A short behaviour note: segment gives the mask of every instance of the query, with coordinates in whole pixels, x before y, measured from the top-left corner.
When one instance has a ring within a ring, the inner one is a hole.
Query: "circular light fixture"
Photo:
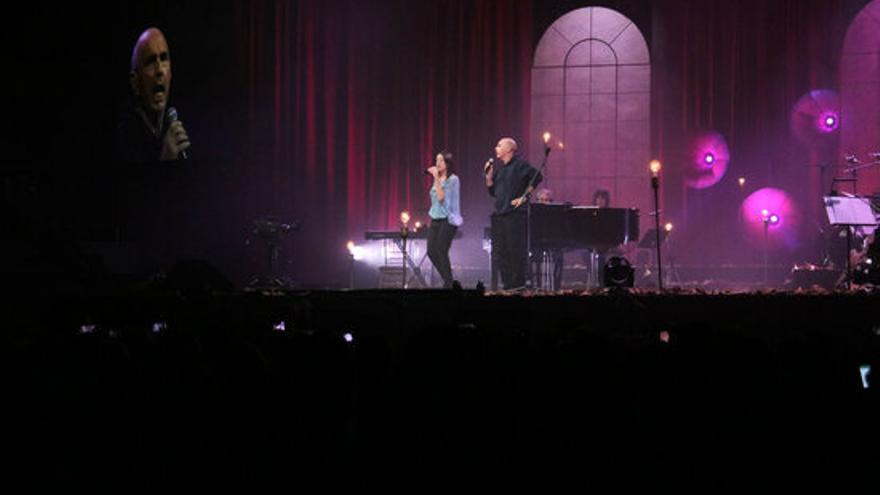
[[[714,164],[715,160],[715,158],[714,154],[710,153],[706,153],[704,157],[704,161],[706,165],[710,166]]]

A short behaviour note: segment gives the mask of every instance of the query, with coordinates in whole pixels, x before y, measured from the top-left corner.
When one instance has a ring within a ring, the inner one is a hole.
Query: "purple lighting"
[[[826,132],[830,132],[837,129],[838,123],[837,116],[833,114],[829,114],[824,117],[823,122]]]
[[[793,133],[803,144],[813,147],[820,145],[831,134],[837,131],[840,127],[840,106],[838,94],[831,90],[814,90],[801,97],[793,107],[790,120],[791,129]]]
[[[710,152],[705,154],[704,161],[707,165],[711,166],[715,161],[715,159],[714,155]]]
[[[772,188],[763,188],[746,197],[740,208],[742,226],[745,231],[745,239],[755,247],[762,248],[766,229],[768,236],[768,247],[773,250],[782,249],[792,250],[796,248],[799,242],[797,235],[800,215],[797,206],[789,195],[783,190]]]
[[[710,187],[718,183],[723,177],[726,172],[730,159],[729,151],[726,141],[722,135],[716,132],[704,132],[693,138],[691,148],[691,157],[686,166],[686,182],[689,187],[697,189],[702,189]]]

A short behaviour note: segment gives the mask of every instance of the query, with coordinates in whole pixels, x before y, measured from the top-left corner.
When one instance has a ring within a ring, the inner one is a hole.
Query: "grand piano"
[[[603,251],[639,238],[639,210],[632,208],[601,208],[593,206],[580,206],[556,203],[558,204],[531,204],[531,237],[532,249],[560,249],[564,250],[577,249],[587,249]]]
[[[537,254],[546,251],[590,250],[599,253],[639,238],[639,210],[634,208],[602,208],[594,206],[582,206],[565,203],[552,203],[548,204],[532,203],[530,207],[530,230],[531,252]],[[597,257],[593,256],[589,267],[591,280],[596,281],[598,277]],[[497,263],[493,255],[492,264],[492,289],[498,288]]]

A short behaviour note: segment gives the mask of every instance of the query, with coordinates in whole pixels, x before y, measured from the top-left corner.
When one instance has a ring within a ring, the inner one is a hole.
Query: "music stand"
[[[868,199],[861,197],[827,196],[823,198],[826,212],[830,225],[835,226],[841,226],[847,228],[846,273],[845,282],[847,288],[850,288],[852,278],[850,256],[852,232],[853,227],[867,226],[874,227],[878,225]]]

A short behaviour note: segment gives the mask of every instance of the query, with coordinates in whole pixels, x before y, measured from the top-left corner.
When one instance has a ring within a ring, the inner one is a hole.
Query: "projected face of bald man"
[[[152,117],[157,118],[164,113],[167,104],[170,91],[172,78],[170,54],[167,42],[162,32],[154,27],[143,32],[139,38],[134,48],[131,63],[130,82],[133,93],[140,107]]]

